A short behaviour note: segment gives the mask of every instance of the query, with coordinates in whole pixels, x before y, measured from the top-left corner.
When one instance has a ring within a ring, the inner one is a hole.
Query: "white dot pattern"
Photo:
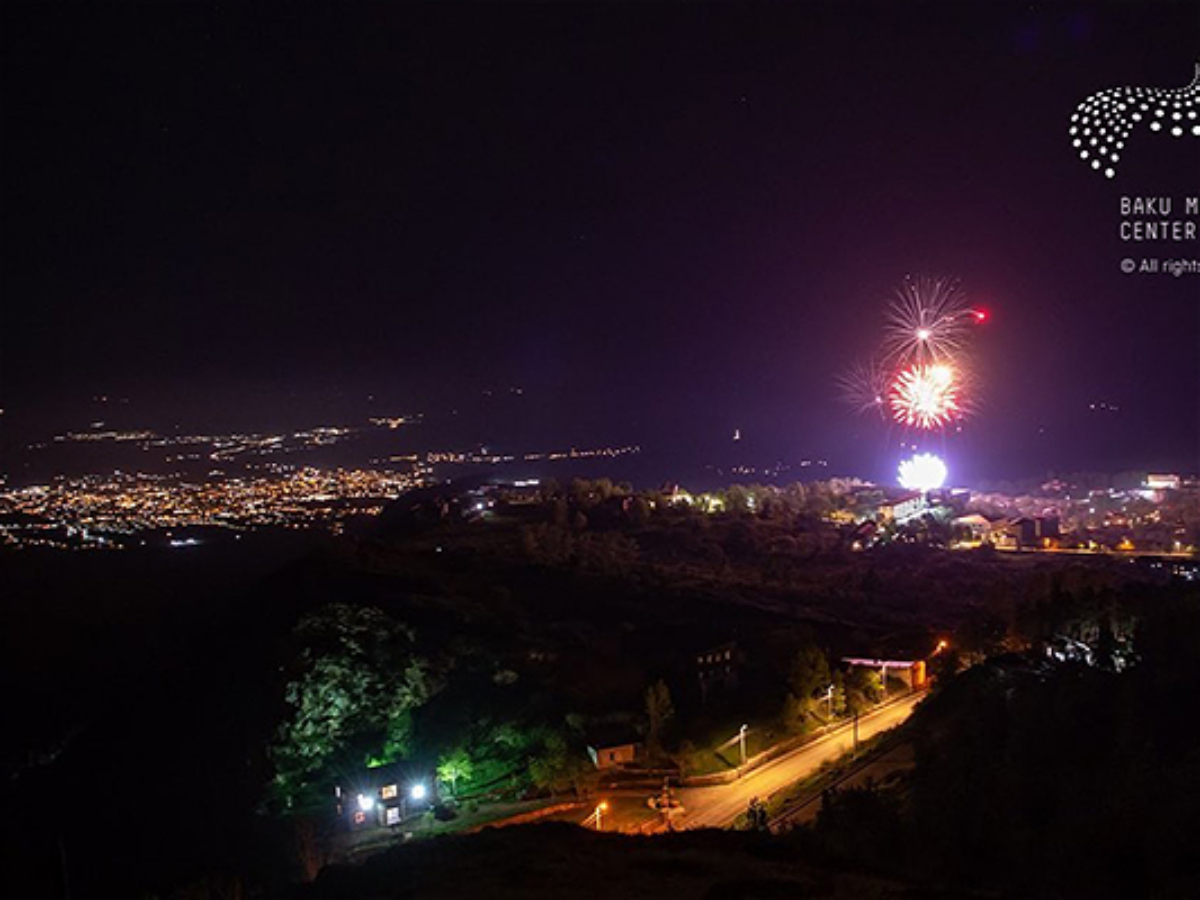
[[[1143,120],[1148,121],[1150,131],[1178,138],[1186,136],[1200,137],[1200,124],[1195,124],[1200,106],[1200,63],[1196,63],[1196,75],[1188,86],[1174,89],[1142,88],[1113,88],[1091,95],[1078,106],[1072,116],[1068,134],[1081,160],[1087,162],[1094,171],[1103,168],[1103,176],[1114,178],[1127,139]]]

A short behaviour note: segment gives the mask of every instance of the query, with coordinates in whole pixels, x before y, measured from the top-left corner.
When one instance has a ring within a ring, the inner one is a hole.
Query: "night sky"
[[[637,442],[663,459],[722,459],[740,428],[740,452],[760,463],[823,455],[839,473],[879,476],[895,465],[897,434],[850,411],[838,397],[837,376],[876,345],[888,295],[907,273],[952,274],[992,317],[972,343],[979,411],[962,433],[938,442],[962,475],[983,478],[1035,475],[1051,469],[1200,468],[1200,275],[1121,274],[1122,257],[1200,259],[1198,243],[1125,245],[1117,236],[1120,195],[1200,196],[1200,140],[1138,133],[1116,178],[1107,181],[1076,158],[1066,133],[1072,110],[1088,95],[1113,86],[1183,87],[1200,55],[1200,18],[1194,5],[1055,5],[528,5],[300,8],[233,4],[60,8],[7,4],[3,14],[3,349],[0,400],[10,441],[97,418],[93,396],[128,397],[123,424],[264,427],[352,423],[370,415],[493,405],[484,438],[513,448]]]

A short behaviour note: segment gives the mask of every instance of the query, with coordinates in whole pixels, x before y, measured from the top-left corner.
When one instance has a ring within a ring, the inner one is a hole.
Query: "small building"
[[[1006,546],[1014,546],[1018,548],[1035,547],[1049,548],[1057,545],[1061,536],[1060,521],[1057,516],[1038,516],[1034,517],[1020,517],[1007,524],[1003,530],[1009,537],[1009,542],[1001,542]]]
[[[849,537],[850,545],[853,550],[860,550],[869,545],[874,538],[878,530],[877,524],[871,520],[865,520],[860,523],[854,528]]]
[[[641,760],[643,747],[631,725],[622,721],[609,721],[595,724],[587,729],[587,750],[592,762],[598,770],[602,771],[620,768],[636,764]]]
[[[877,509],[879,522],[886,524],[891,523],[900,525],[920,514],[927,508],[927,499],[923,493],[914,491],[902,495],[890,501],[880,504]]]
[[[742,655],[736,641],[731,641],[707,649],[696,654],[696,671],[702,702],[706,704],[713,691],[733,690],[737,687]]]
[[[982,543],[990,540],[992,533],[992,523],[982,515],[972,514],[953,519],[951,524],[955,531],[968,536],[970,541]]]
[[[848,657],[841,661],[852,667],[862,667],[880,671],[882,683],[886,686],[888,676],[902,680],[911,689],[919,689],[925,687],[927,680],[926,665],[924,660],[887,660],[867,658],[852,658]]]
[[[596,746],[588,745],[588,751],[594,765],[601,771],[635,764],[640,756],[641,743],[636,742],[627,742],[615,744]]]
[[[1038,542],[1038,527],[1035,519],[1028,517],[1020,517],[1012,522],[1010,528],[1012,534],[1018,547],[1025,547],[1036,546]]]
[[[397,763],[366,769],[353,783],[336,786],[334,790],[337,814],[349,829],[354,831],[399,825],[408,817],[428,807],[435,799],[431,787],[423,780],[411,780],[404,784],[401,768]]]
[[[1180,490],[1182,483],[1182,478],[1177,474],[1148,474],[1145,479],[1144,484],[1146,489],[1152,491],[1175,490]]]

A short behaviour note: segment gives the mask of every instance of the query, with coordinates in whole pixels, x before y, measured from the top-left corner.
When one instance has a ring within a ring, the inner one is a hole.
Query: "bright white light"
[[[946,465],[940,458],[932,454],[918,454],[901,462],[899,466],[899,484],[906,489],[924,491],[935,490],[941,487],[947,478],[948,472]]]
[[[374,808],[375,802],[374,798],[370,796],[362,794],[359,794],[357,798],[358,804],[360,809],[365,812],[372,810]]]
[[[424,784],[414,784],[410,790],[410,796],[412,800],[417,801],[425,799],[427,791]]]

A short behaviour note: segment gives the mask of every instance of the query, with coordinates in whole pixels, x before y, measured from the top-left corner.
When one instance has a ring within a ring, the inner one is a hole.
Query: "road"
[[[757,797],[764,800],[811,774],[827,761],[832,761],[853,748],[853,724],[848,724],[750,772],[740,779],[729,784],[709,787],[680,789],[677,793],[687,813],[680,825],[687,828],[728,827],[747,809],[750,799]],[[905,697],[861,718],[859,722],[859,739],[864,740],[904,722],[924,695],[919,693]]]
[[[911,770],[915,764],[915,749],[911,743],[906,742],[897,745],[836,782],[837,789],[842,790],[867,786],[872,783],[879,784],[896,773]],[[772,829],[810,823],[816,819],[823,805],[823,795],[817,794],[801,805],[794,807],[771,820]]]

